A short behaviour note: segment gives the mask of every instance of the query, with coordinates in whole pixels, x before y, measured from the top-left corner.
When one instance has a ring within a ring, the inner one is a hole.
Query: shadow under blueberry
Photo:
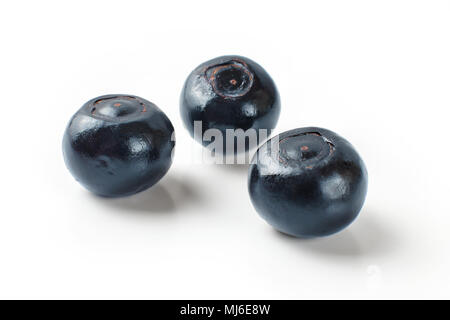
[[[201,192],[195,183],[170,176],[167,176],[150,188],[134,195],[120,198],[105,198],[93,195],[96,201],[102,202],[105,205],[120,211],[130,211],[144,213],[153,213],[157,214],[174,213],[189,205],[200,201]]]
[[[221,154],[217,154],[217,158],[212,154],[207,152],[203,155],[205,158],[207,163],[214,165],[221,169],[227,170],[231,172],[235,172],[239,173],[243,172],[247,172],[251,161],[256,150],[252,150],[244,153],[235,154],[227,155]]]
[[[249,165],[250,164],[220,164],[222,165],[217,165],[221,170],[225,170],[231,173],[240,174],[246,175],[248,171]]]
[[[395,238],[392,232],[378,221],[376,214],[369,210],[371,209],[363,210],[359,218],[352,224],[341,232],[327,237],[313,238],[297,238],[275,231],[277,238],[301,250],[307,250],[314,254],[339,257],[346,257],[351,258],[369,256],[390,254],[398,245],[398,239]]]

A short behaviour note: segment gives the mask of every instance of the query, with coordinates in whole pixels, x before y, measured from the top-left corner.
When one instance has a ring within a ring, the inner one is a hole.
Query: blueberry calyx
[[[254,75],[249,69],[247,65],[244,61],[237,59],[233,59],[227,62],[210,66],[205,71],[205,76],[211,85],[215,93],[224,98],[227,99],[235,98],[243,96],[250,91],[253,84]]]
[[[107,97],[98,99],[91,102],[86,105],[86,109],[90,112],[92,116],[104,119],[113,120],[118,120],[124,117],[137,116],[143,112],[147,112],[148,107],[145,102],[137,97],[130,96],[124,95],[114,95]]]
[[[282,164],[292,166],[301,166],[307,169],[312,169],[314,166],[328,158],[333,154],[335,147],[333,143],[328,138],[317,132],[306,132],[292,135],[285,137],[279,141],[279,150],[278,159]]]

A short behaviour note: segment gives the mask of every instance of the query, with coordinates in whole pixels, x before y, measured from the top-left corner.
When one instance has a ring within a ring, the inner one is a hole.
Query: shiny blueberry
[[[252,128],[258,141],[261,137],[260,129],[265,130],[265,134],[270,134],[270,130],[274,128],[278,120],[280,112],[280,102],[279,95],[274,82],[266,71],[257,63],[247,58],[239,56],[223,56],[205,62],[197,67],[189,76],[185,82],[180,99],[180,110],[183,121],[191,136],[206,146],[220,138],[213,133],[219,132],[222,138],[220,143],[223,147],[223,152],[237,153],[245,151],[256,145],[246,137],[244,148],[238,148],[238,142],[235,135],[228,136],[233,148],[226,148],[227,142],[227,128],[231,133],[237,129],[245,132]],[[213,137],[205,139],[205,133],[209,129],[216,129],[212,131]],[[216,151],[222,152],[219,146]],[[198,126],[199,132],[195,130]]]
[[[325,129],[313,127],[308,127],[287,131],[269,140],[259,148],[253,159],[249,169],[248,185],[251,200],[256,210],[268,223],[281,232],[298,237],[312,237],[329,235],[341,230],[350,224],[357,216],[363,205],[367,191],[368,177],[366,168],[361,158],[349,142],[335,133]]]
[[[152,186],[165,175],[172,163],[171,155],[175,145],[174,138],[174,129],[169,119],[156,105],[140,97],[129,95],[105,95],[91,100],[84,104],[72,117],[65,131],[63,141],[63,154],[66,165],[74,177],[88,190],[102,196],[114,197],[130,195],[144,190]]]

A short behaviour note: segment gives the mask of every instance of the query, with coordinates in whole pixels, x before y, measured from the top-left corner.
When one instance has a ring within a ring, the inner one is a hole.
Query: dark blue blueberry
[[[267,72],[257,63],[247,58],[238,56],[223,56],[208,61],[200,65],[190,74],[185,83],[180,97],[180,110],[183,121],[190,134],[194,138],[194,121],[201,121],[201,137],[209,129],[218,129],[224,138],[221,143],[226,154],[226,129],[234,130],[239,129],[246,131],[250,129],[255,129],[257,138],[259,141],[259,129],[265,129],[270,135],[270,130],[274,128],[278,120],[280,112],[280,101],[278,92],[273,81]],[[245,150],[237,149],[238,141],[234,139],[234,153],[245,151],[251,147],[248,138],[245,142]],[[214,136],[211,141],[199,141],[206,146],[216,140]]]
[[[169,119],[156,105],[144,99],[129,95],[105,95],[91,100],[82,106],[71,119],[65,131],[63,141],[63,154],[66,165],[74,177],[87,189],[99,195],[113,197],[130,195],[144,190],[150,187],[160,180],[167,172],[172,162],[171,156],[175,145],[174,138],[174,129]]]
[[[253,159],[249,169],[248,185],[251,200],[258,213],[277,230],[296,237],[312,237],[329,235],[339,231],[347,226],[356,218],[362,207],[366,196],[368,180],[366,167],[357,152],[349,142],[335,133],[325,129],[313,127],[308,127],[285,132],[269,140],[259,148]]]

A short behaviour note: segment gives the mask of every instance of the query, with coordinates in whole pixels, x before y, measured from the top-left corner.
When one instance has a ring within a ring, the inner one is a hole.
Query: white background
[[[0,298],[413,298],[450,298],[449,124],[450,88],[450,1],[179,1],[108,1],[3,1],[0,5],[1,206],[0,221]],[[282,110],[276,133],[303,126],[321,126],[337,132],[353,143],[365,161],[369,171],[369,194],[358,220],[343,232],[327,238],[299,240],[278,234],[258,216],[248,199],[246,166],[233,167],[191,164],[192,142],[181,122],[178,110],[179,93],[189,72],[201,62],[225,54],[239,54],[257,61],[273,76],[282,97]],[[149,191],[124,199],[109,200],[93,196],[76,183],[63,164],[60,141],[69,118],[86,100],[107,93],[134,94],[149,99],[166,112],[177,130],[176,159],[167,176]]]

